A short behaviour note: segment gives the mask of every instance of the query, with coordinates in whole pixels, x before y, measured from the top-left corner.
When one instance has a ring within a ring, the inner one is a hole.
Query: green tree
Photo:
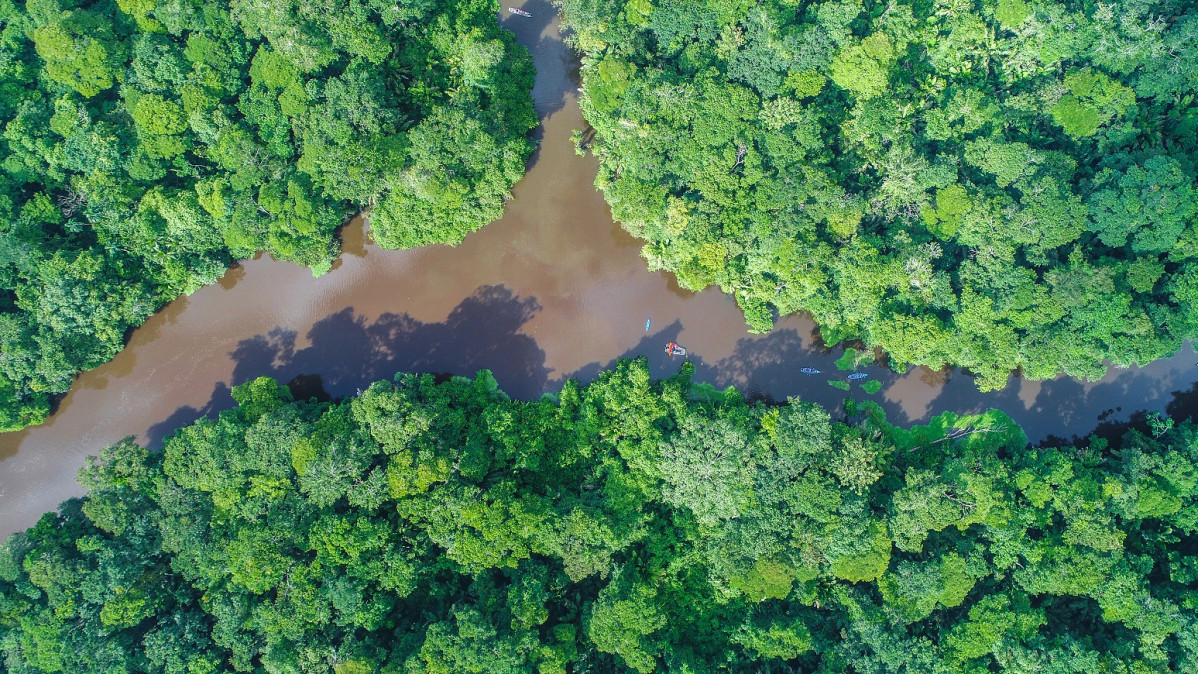
[[[932,7],[904,0],[877,7],[853,1],[709,6],[690,0],[667,7],[563,0],[563,17],[582,56],[583,112],[596,134],[588,145],[600,163],[596,183],[624,228],[641,239],[648,268],[672,271],[683,288],[696,290],[715,284],[736,299],[752,332],[769,331],[775,316],[807,311],[830,343],[853,338],[884,349],[897,364],[954,365],[975,373],[981,390],[1002,388],[1014,370],[1033,380],[1057,375],[1100,378],[1109,364],[1142,364],[1171,353],[1196,333],[1185,309],[1166,295],[1182,267],[1169,266],[1198,254],[1193,204],[1194,156],[1192,73],[1181,65],[1195,42],[1193,8],[1161,2],[1116,2],[1091,11],[1061,4],[1000,0]],[[1109,281],[1072,285],[1063,302],[1060,281],[1087,266]]]
[[[534,72],[528,54],[497,22],[491,5],[465,0],[439,4],[370,5],[333,0],[308,6],[284,0],[209,3],[203,7],[137,0],[38,1],[0,4],[0,221],[0,321],[0,428],[12,430],[44,420],[52,398],[67,391],[75,373],[107,361],[123,346],[124,335],[165,303],[217,280],[233,259],[264,251],[325,274],[337,254],[336,230],[349,216],[377,205],[374,232],[386,246],[452,243],[499,216],[511,185],[521,177],[533,144],[525,135],[538,121],[529,96]],[[392,235],[397,219],[412,232]]]
[[[1188,552],[1198,524],[1198,427],[1189,419],[1060,447],[1034,447],[1002,413],[934,417],[927,426],[896,428],[869,402],[838,422],[809,402],[747,402],[739,393],[692,386],[693,368],[654,382],[644,359],[622,362],[587,386],[568,381],[556,398],[524,403],[506,396],[487,371],[472,379],[405,374],[340,402],[295,401],[287,388],[265,377],[234,387],[235,408],[179,429],[154,453],[126,438],[89,461],[79,478],[88,491],[0,545],[0,648],[8,671],[316,671],[563,672],[585,669],[655,671],[812,669],[970,671],[1015,668],[1169,671],[1191,663],[1198,570]],[[711,487],[679,485],[684,467],[697,472],[708,464]]]

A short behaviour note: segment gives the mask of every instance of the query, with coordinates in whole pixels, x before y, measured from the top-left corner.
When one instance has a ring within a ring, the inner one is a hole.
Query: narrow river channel
[[[502,13],[502,20],[534,54],[537,74],[534,96],[542,121],[540,145],[503,218],[454,247],[385,252],[371,244],[360,219],[343,228],[344,252],[332,272],[317,280],[304,268],[265,257],[236,264],[219,283],[172,302],[132,334],[128,347],[108,364],[82,375],[46,425],[0,436],[0,537],[33,524],[39,515],[82,491],[74,479],[85,457],[130,434],[156,448],[173,428],[233,406],[229,388],[264,374],[292,384],[297,394],[351,395],[371,382],[407,370],[471,375],[481,368],[491,368],[503,388],[519,398],[534,398],[572,377],[587,380],[622,357],[645,355],[658,377],[674,373],[683,360],[665,355],[666,342],[684,344],[697,367],[697,378],[722,387],[734,384],[751,396],[796,396],[835,407],[845,394],[826,383],[844,376],[832,363],[842,352],[822,349],[810,320],[788,317],[768,335],[750,335],[734,302],[715,288],[694,294],[680,290],[670,274],[647,272],[637,242],[616,225],[594,184],[596,161],[575,155],[569,134],[585,126],[577,104],[577,61],[560,39],[555,9],[545,0],[528,0],[521,5],[533,18]],[[1144,367],[1115,371],[1093,384],[1063,377],[1045,383],[1013,379],[1004,391],[980,395],[967,374],[914,369],[901,376],[872,365],[861,370],[885,385],[875,396],[854,387],[854,396],[881,403],[894,422],[915,424],[943,411],[970,413],[996,406],[1022,424],[1033,441],[1088,433],[1098,422],[1125,420],[1134,410],[1187,410],[1197,396],[1198,359],[1188,345],[1179,356]],[[801,375],[802,367],[820,368],[822,375]]]

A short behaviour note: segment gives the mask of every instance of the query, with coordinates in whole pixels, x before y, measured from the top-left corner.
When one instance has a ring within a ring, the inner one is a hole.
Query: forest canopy
[[[1064,374],[1093,379],[1103,375],[1105,359],[1121,367],[1166,356],[1198,333],[1198,168],[1198,7],[1183,0],[1046,1],[1033,0],[739,1],[562,0],[563,15],[583,56],[583,111],[597,133],[591,147],[602,163],[597,182],[623,226],[646,241],[642,252],[651,267],[669,269],[690,290],[715,284],[735,296],[753,330],[768,330],[775,313],[811,312],[829,344],[851,337],[885,348],[895,362],[969,367],[984,390],[1002,387],[1014,368],[1033,380]]]
[[[372,673],[376,672],[908,672],[921,674],[1002,671],[1044,674],[1198,671],[1198,427],[1160,422],[1110,443],[1095,436],[1072,447],[1027,447],[1022,431],[999,411],[965,418],[946,413],[922,428],[894,428],[874,406],[847,403],[844,422],[808,402],[748,403],[736,392],[691,385],[691,365],[671,379],[651,383],[645,361],[623,362],[586,387],[570,382],[558,394],[533,402],[512,401],[485,370],[474,379],[403,375],[339,402],[299,401],[266,377],[234,388],[238,407],[181,429],[153,453],[127,440],[103,451],[80,475],[89,492],[0,546],[0,649],[9,672],[149,671],[196,674],[231,671]]]
[[[13,430],[44,419],[52,396],[66,391],[76,373],[108,361],[123,345],[126,332],[166,302],[216,280],[233,260],[264,251],[324,273],[337,253],[335,229],[354,213],[370,207],[373,236],[387,248],[455,242],[500,215],[510,186],[522,176],[533,145],[526,133],[538,123],[529,94],[534,79],[531,58],[510,33],[499,28],[492,0],[317,0],[203,0],[0,0],[0,430]]]

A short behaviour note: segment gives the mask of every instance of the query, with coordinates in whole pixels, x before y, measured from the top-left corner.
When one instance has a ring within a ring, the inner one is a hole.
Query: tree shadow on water
[[[860,383],[851,383],[848,391],[828,385],[834,381],[846,381],[850,371],[839,369],[835,361],[845,352],[842,347],[828,348],[814,331],[805,336],[795,329],[777,329],[762,338],[739,340],[733,352],[702,371],[703,378],[720,388],[733,386],[742,391],[747,399],[782,402],[791,397],[819,404],[836,417],[843,409],[843,401],[847,397],[879,403],[890,416],[901,409],[887,403],[882,396],[867,393]],[[866,374],[869,381],[881,381],[884,391],[896,380],[896,373],[874,364],[863,364],[855,370]],[[802,368],[813,368],[819,372],[808,374],[802,372]]]
[[[808,341],[806,345],[796,330],[783,329],[774,331],[759,339],[739,339],[733,353],[713,364],[695,368],[697,375],[719,387],[735,386],[745,392],[748,397],[766,397],[785,390],[794,390],[800,364],[811,362],[817,352]]]
[[[665,378],[677,373],[680,366],[684,359],[678,356],[673,357],[666,355],[664,347],[667,343],[677,342],[683,327],[680,321],[676,320],[671,323],[650,333],[646,333],[636,344],[615,358],[603,363],[594,361],[564,376],[547,383],[551,392],[557,392],[568,378],[585,384],[594,381],[604,372],[614,368],[618,360],[636,358],[645,355],[651,376],[655,379]],[[692,362],[701,362],[692,355]]]
[[[1165,409],[1174,397],[1169,379],[1140,370],[1119,372],[1111,379],[1090,385],[1084,385],[1076,379],[1062,377],[1044,382],[1039,393],[1030,408],[1028,418],[1018,419],[1034,443],[1037,435],[1067,435],[1080,439],[1094,432],[1111,440],[1116,439],[1115,428],[1144,425],[1148,412]]]
[[[1194,418],[1198,418],[1198,383],[1194,383],[1188,389],[1180,390],[1176,390],[1171,393],[1172,399],[1166,407],[1166,412],[1169,416],[1177,419]]]
[[[518,332],[542,308],[535,298],[519,298],[504,286],[482,286],[452,310],[444,322],[426,323],[407,315],[384,314],[372,323],[349,307],[317,321],[306,335],[306,344],[299,344],[297,332],[280,328],[241,341],[230,355],[235,360],[231,387],[266,375],[289,385],[295,398],[325,400],[354,395],[376,381],[392,378],[398,371],[473,376],[479,369],[491,369],[504,391],[519,399],[535,399],[545,391],[549,371],[545,366],[545,353],[530,336]],[[151,447],[159,447],[167,435],[184,425],[234,406],[229,387],[221,381],[204,408],[182,407],[147,432]]]
[[[500,11],[501,25],[515,35],[518,42],[530,51],[537,72],[532,92],[534,107],[540,122],[528,135],[536,144],[526,164],[526,172],[531,170],[539,161],[545,137],[545,124],[550,117],[564,108],[567,101],[579,85],[579,58],[554,31],[545,33],[558,14],[558,9],[548,0],[526,0],[521,7],[533,16],[523,17],[509,13],[505,5]]]
[[[1156,379],[1138,374],[1130,383],[1125,383],[1119,388],[1107,392],[1103,402],[1119,397],[1124,401],[1102,411],[1097,417],[1097,423],[1092,430],[1074,434],[1068,438],[1050,436],[1043,444],[1062,445],[1076,445],[1083,442],[1086,436],[1094,435],[1106,440],[1113,446],[1119,446],[1122,437],[1131,429],[1152,435],[1149,419],[1156,413],[1177,421],[1188,419],[1198,419],[1198,383],[1193,383],[1186,389],[1168,391],[1169,385]]]
[[[500,9],[500,22],[502,27],[512,32],[519,43],[528,49],[538,72],[533,93],[536,110],[542,122],[563,107],[566,96],[571,89],[577,87],[579,58],[564,42],[556,30],[546,35],[546,30],[558,15],[558,9],[549,0],[526,0],[522,5],[522,9],[530,13],[530,17],[518,16],[509,12],[506,6]]]
[[[828,381],[845,380],[849,372],[837,369],[835,361],[844,350],[824,348],[811,337],[792,329],[776,329],[763,337],[739,339],[731,354],[710,362],[699,353],[693,352],[686,357],[695,367],[694,382],[711,384],[720,390],[733,385],[750,401],[783,401],[792,396],[822,405],[835,415],[839,411],[846,396],[878,402],[892,415],[902,410],[878,395],[865,393],[860,384],[852,384],[849,392],[828,385]],[[684,359],[665,355],[664,344],[678,340],[684,326],[676,321],[639,340],[638,344],[606,363],[592,362],[565,377],[587,383],[614,366],[617,360],[646,355],[651,376],[658,380],[678,373]],[[894,372],[878,366],[869,365],[860,367],[872,380],[883,382],[883,392],[898,378]],[[819,374],[805,374],[800,370],[806,366],[820,370]],[[560,386],[563,380],[556,380],[550,386]]]
[[[798,369],[802,364],[814,362],[815,352],[810,345],[806,345],[796,330],[777,330],[762,338],[740,340],[732,354],[715,362],[710,362],[694,351],[686,357],[695,367],[694,383],[707,383],[721,389],[734,385],[749,400],[782,399],[803,384],[818,383],[823,387],[823,379],[805,381]],[[633,347],[607,363],[594,362],[570,374],[568,378],[586,382],[593,381],[601,372],[613,368],[617,360],[646,356],[651,376],[656,380],[677,374],[684,358],[667,356],[664,349],[665,343],[678,341],[683,327],[678,320],[645,336]],[[803,395],[804,399],[811,399],[815,396]]]
[[[1037,382],[1033,382],[1012,376],[1003,389],[987,393],[979,392],[970,377],[954,377],[941,391],[930,407],[932,414],[949,411],[965,414],[978,413],[991,409],[1002,410],[1022,427],[1032,444],[1064,445],[1079,441],[1094,432],[1113,438],[1114,429],[1142,423],[1148,411],[1164,408],[1171,399],[1176,404],[1179,394],[1172,391],[1169,379],[1140,370],[1125,371],[1113,370],[1114,375],[1093,384],[1066,376]],[[1020,396],[1020,389],[1025,386],[1039,387],[1034,395]],[[912,420],[923,423],[927,419]]]
[[[217,382],[206,404],[200,408],[189,406],[183,406],[177,409],[167,418],[151,426],[146,432],[146,446],[153,450],[161,449],[166,438],[179,429],[194,422],[200,418],[214,416],[224,410],[232,408],[234,404],[229,387],[225,382]]]
[[[236,362],[233,374],[234,386],[260,376],[270,376],[285,383],[301,375],[319,375],[322,390],[334,398],[353,394],[377,380],[390,378],[398,371],[446,373],[472,376],[478,369],[490,368],[506,391],[519,398],[541,394],[549,373],[544,364],[544,354],[533,338],[517,332],[542,308],[535,298],[519,298],[502,286],[483,286],[453,309],[443,323],[424,323],[408,315],[384,314],[372,323],[349,307],[316,322],[306,335],[307,345],[297,349],[296,332],[279,329],[242,341],[231,354]]]

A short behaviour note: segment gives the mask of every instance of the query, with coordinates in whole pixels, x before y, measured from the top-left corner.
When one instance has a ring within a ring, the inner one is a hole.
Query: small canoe
[[[520,9],[514,8],[508,8],[508,11],[513,14],[527,18],[531,18],[532,15],[528,12]]]
[[[849,380],[860,380],[868,377],[869,375],[866,373],[853,373],[846,378]]]
[[[821,372],[820,370],[815,368],[809,367],[805,367],[800,369],[801,373],[810,375],[813,374],[820,374]]]
[[[651,321],[651,319],[647,319],[645,326],[645,332],[648,333],[650,329]]]

